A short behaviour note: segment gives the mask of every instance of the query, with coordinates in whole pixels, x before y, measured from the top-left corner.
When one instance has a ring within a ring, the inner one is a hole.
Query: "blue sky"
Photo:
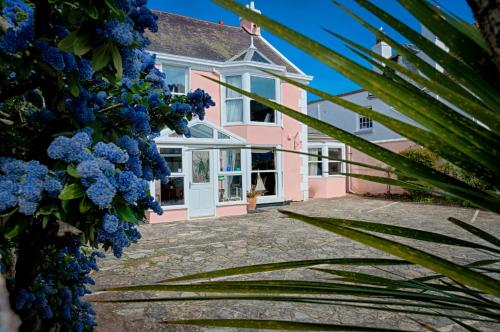
[[[256,8],[261,10],[263,14],[307,35],[336,50],[355,58],[344,46],[344,44],[322,30],[322,26],[341,34],[365,46],[370,47],[374,45],[374,37],[355,21],[338,8],[329,0],[255,0]],[[342,93],[358,88],[355,84],[301,51],[268,32],[264,31],[263,36],[268,40],[289,59],[306,73],[314,77],[313,86],[332,93]],[[239,17],[213,3],[209,0],[148,0],[150,8],[161,10],[215,22],[222,20],[228,25],[239,25]],[[393,0],[373,0],[373,2],[385,9],[395,16],[416,29],[420,28],[415,19]],[[400,41],[405,41],[388,27],[358,6],[351,0],[341,0],[342,3],[376,26],[383,27],[384,31]],[[465,0],[438,0],[442,7],[449,9],[468,21],[473,22],[473,17]],[[247,4],[250,0],[237,0],[243,4]]]

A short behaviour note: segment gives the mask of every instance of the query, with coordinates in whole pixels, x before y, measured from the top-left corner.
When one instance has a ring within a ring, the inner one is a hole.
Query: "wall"
[[[399,187],[376,183],[363,180],[351,177],[349,180],[350,182],[350,189],[353,193],[362,194],[370,193],[373,194],[383,194],[388,192],[393,193],[402,193],[405,191]],[[351,148],[350,155],[348,149],[348,159],[359,162],[381,167],[385,167],[385,164],[355,149]],[[379,145],[388,149],[394,152],[399,152],[407,148],[415,145],[415,143],[405,139],[389,142],[380,142]],[[353,173],[377,176],[387,176],[387,173],[370,169],[355,165],[348,166],[348,171]]]
[[[147,216],[147,218],[151,224],[169,222],[176,221],[180,221],[187,220],[188,218],[188,214],[187,209],[183,208],[185,209],[168,210],[164,210],[163,214],[159,215],[151,211],[148,211]]]
[[[219,81],[220,75],[213,72],[209,72],[196,70],[191,70],[191,75],[190,80],[192,89],[200,88],[204,90],[211,96],[216,105],[208,109],[206,113],[206,119],[211,122],[221,127],[221,89],[219,84],[215,82],[209,80],[202,76],[202,75],[210,77]]]
[[[334,176],[330,177],[309,177],[309,197],[314,199],[315,198],[326,198],[341,197],[346,195],[346,177],[342,176]]]

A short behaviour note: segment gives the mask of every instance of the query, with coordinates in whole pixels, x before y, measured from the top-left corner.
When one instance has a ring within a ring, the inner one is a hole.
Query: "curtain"
[[[242,95],[226,87],[226,122],[243,122],[243,102]],[[242,76],[226,76],[226,82],[231,85],[241,88],[242,86]]]

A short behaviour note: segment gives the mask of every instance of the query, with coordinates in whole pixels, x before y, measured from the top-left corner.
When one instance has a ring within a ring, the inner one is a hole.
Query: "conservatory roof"
[[[301,74],[294,66],[259,36],[250,34],[241,27],[231,26],[160,11],[153,11],[158,17],[157,23],[159,28],[157,33],[145,32],[151,43],[147,50],[155,52],[221,62],[233,61],[253,47],[251,56],[247,60],[264,63],[269,63],[285,67],[288,73]]]
[[[191,137],[187,138],[182,135],[178,134],[174,131],[169,129],[165,129],[161,131],[160,136],[155,139],[156,144],[171,144],[194,145],[209,145],[213,147],[229,145],[238,146],[246,145],[246,140],[243,138],[235,134],[221,128],[212,123],[206,121],[192,120],[188,126],[191,132]]]

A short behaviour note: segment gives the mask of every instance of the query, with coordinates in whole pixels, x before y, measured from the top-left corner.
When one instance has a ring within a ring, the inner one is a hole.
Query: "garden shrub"
[[[409,147],[399,152],[400,154],[413,161],[418,162],[424,165],[432,168],[436,167],[438,161],[438,157],[432,152],[426,149],[418,147]],[[430,195],[430,191],[422,191],[411,189],[405,189],[410,195],[419,200],[426,196]],[[405,181],[410,181],[413,180],[409,177],[398,174],[398,179]]]
[[[187,124],[193,117],[204,118],[205,110],[214,104],[209,95],[200,89],[181,97],[172,97],[164,80],[166,76],[155,67],[155,57],[145,51],[148,41],[144,34],[145,30],[157,31],[156,15],[146,7],[146,0],[87,0],[83,1],[51,0],[34,1],[0,0],[0,181],[0,270],[7,281],[11,304],[23,322],[22,330],[91,331],[95,325],[95,312],[81,297],[89,292],[86,286],[93,283],[90,272],[97,269],[96,258],[103,255],[100,249],[111,250],[116,257],[121,257],[123,248],[141,238],[136,225],[145,219],[145,210],[150,209],[161,214],[162,210],[149,192],[149,181],[166,179],[170,173],[153,140],[166,127],[186,136],[190,135]]]

